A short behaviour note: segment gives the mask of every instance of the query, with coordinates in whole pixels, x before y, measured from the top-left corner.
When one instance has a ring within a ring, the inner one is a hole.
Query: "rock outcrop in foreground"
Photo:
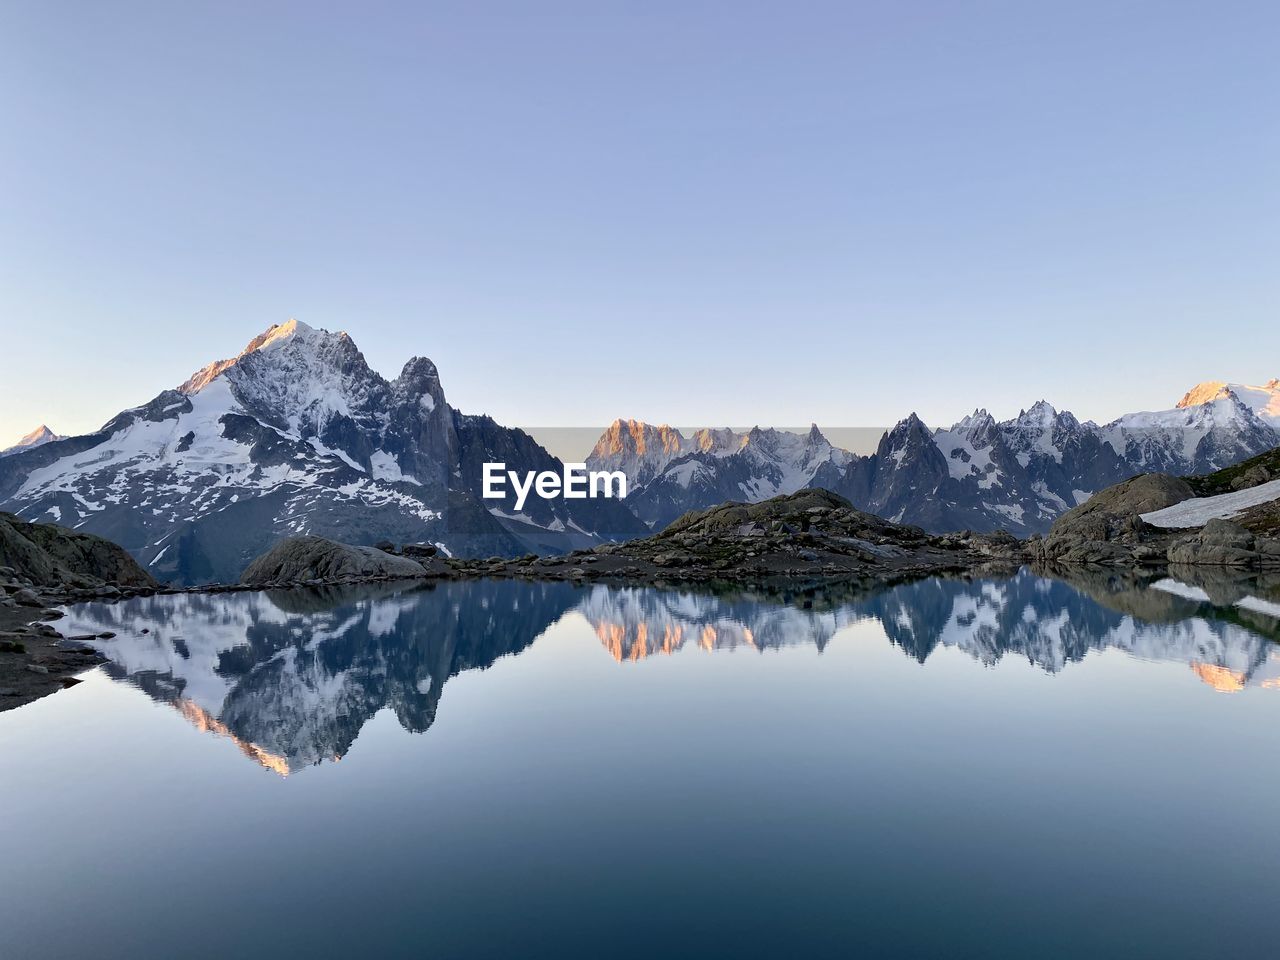
[[[1159,532],[1141,520],[1141,514],[1169,507],[1195,496],[1191,487],[1184,479],[1158,474],[1147,474],[1128,480],[1102,491],[1058,519],[1045,540],[1032,544],[1037,560],[1075,564],[1126,562],[1162,562],[1168,547],[1152,543]]]
[[[353,579],[366,580],[380,578],[417,578],[427,576],[430,571],[421,563],[407,557],[397,556],[374,547],[350,545],[314,536],[298,536],[285,539],[257,558],[247,567],[241,577],[241,584],[290,584],[317,581],[331,582]]]
[[[1242,567],[1251,569],[1280,568],[1280,539],[1258,536],[1239,524],[1223,519],[1211,519],[1200,531],[1180,538],[1168,547],[1167,557],[1170,564],[1204,565]]]
[[[526,557],[518,560],[450,561],[450,567],[464,573],[579,580],[686,581],[728,581],[755,583],[788,579],[868,579],[891,580],[949,572],[970,571],[995,564],[1010,569],[1025,559],[1024,545],[1008,534],[976,535],[968,533],[935,536],[858,511],[846,499],[823,489],[808,489],[753,504],[731,503],[685,514],[660,534],[622,544],[605,545],[559,557]]]
[[[1255,488],[1260,498],[1268,493],[1262,485],[1271,482],[1276,451],[1241,465],[1204,476],[1184,479],[1158,474],[1146,474],[1106,489],[1057,520],[1046,539],[1030,541],[1030,552],[1034,560],[1049,564],[1093,564],[1151,566],[1175,565],[1228,567],[1250,570],[1280,569],[1280,538],[1276,538],[1280,503],[1270,500],[1233,513],[1225,499]],[[1195,526],[1177,522],[1184,517],[1196,517]]]
[[[82,644],[86,637],[65,637],[47,622],[61,617],[54,604],[90,599],[113,599],[139,591],[153,591],[158,584],[124,549],[99,537],[79,533],[51,524],[28,523],[9,513],[0,513],[0,710],[13,708],[78,682],[74,675],[104,661],[101,654]]]
[[[0,512],[0,565],[12,579],[29,581],[31,585],[54,587],[96,587],[107,583],[135,587],[156,587],[156,581],[121,547],[100,537],[75,532],[56,525],[27,522],[12,514]]]

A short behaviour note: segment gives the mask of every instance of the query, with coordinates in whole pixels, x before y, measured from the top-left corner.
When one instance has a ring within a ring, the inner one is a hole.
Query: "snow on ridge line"
[[[1274,480],[1249,489],[1209,497],[1189,499],[1173,506],[1140,515],[1143,520],[1155,526],[1169,529],[1199,527],[1213,519],[1229,519],[1254,506],[1280,499],[1280,480]]]

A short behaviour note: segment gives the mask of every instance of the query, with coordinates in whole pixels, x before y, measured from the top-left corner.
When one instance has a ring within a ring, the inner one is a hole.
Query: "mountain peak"
[[[296,319],[291,319],[282,324],[273,324],[260,334],[253,338],[237,356],[213,362],[200,369],[185,382],[177,388],[179,392],[188,395],[196,393],[205,388],[211,382],[251,354],[272,352],[293,341],[309,342],[329,335],[324,331],[319,331]]]
[[[678,431],[666,424],[656,426],[640,420],[617,418],[603,433],[591,454],[592,459],[623,456],[643,456],[647,454],[657,454],[668,457],[679,453],[684,443],[684,438]]]
[[[1252,385],[1213,380],[1201,382],[1188,391],[1177,404],[1178,410],[1201,406],[1233,396],[1265,421],[1274,426],[1280,426],[1280,379],[1274,378],[1261,385]]]
[[[411,400],[416,400],[428,413],[445,401],[437,367],[429,358],[415,356],[407,362],[393,385],[399,396]]]
[[[42,423],[39,427],[24,436],[13,446],[0,451],[0,456],[19,452],[41,446],[47,443],[65,439],[55,433]]]
[[[732,429],[727,427],[718,429],[714,428],[702,428],[693,435],[693,446],[696,451],[703,453],[709,453],[733,448],[739,441],[737,436]]]
[[[1224,393],[1229,391],[1229,385],[1224,381],[1204,381],[1197,384],[1184,394],[1183,398],[1176,403],[1176,408],[1181,409],[1204,404],[1223,397]]]
[[[962,419],[952,426],[951,431],[957,431],[972,428],[978,425],[995,422],[992,414],[985,408],[977,408],[972,413],[965,416]]]
[[[1028,419],[1035,418],[1048,420],[1056,418],[1058,412],[1055,407],[1046,400],[1040,399],[1033,404],[1029,409],[1021,412],[1019,417]]]
[[[991,436],[996,432],[997,424],[993,416],[984,408],[978,408],[971,414],[965,416],[948,430],[941,430],[935,431],[935,435],[946,433],[966,438],[972,443],[982,446],[989,445]]]
[[[298,320],[292,318],[283,324],[273,324],[246,347],[242,354],[251,352],[268,350],[294,338],[308,339],[317,333],[316,329]]]
[[[916,437],[931,442],[931,434],[928,428],[914,411],[906,417],[896,423],[881,439],[881,448],[887,444],[894,449],[905,443],[910,442],[911,438]]]

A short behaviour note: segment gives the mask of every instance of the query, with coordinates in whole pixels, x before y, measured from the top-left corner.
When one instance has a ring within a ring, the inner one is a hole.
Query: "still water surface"
[[[929,580],[873,594],[760,597],[505,582],[153,598],[71,608],[65,629],[117,633],[100,645],[114,660],[73,689],[0,717],[0,807],[5,821],[0,873],[0,956],[516,956],[1270,957],[1280,950],[1280,649],[1275,618],[1166,583],[1161,590],[1065,583],[1025,574],[999,582]]]

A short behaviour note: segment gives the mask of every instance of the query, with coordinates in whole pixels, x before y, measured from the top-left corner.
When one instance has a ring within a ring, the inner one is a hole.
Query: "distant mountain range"
[[[629,492],[626,504],[653,529],[661,529],[689,509],[699,509],[730,500],[757,501],[810,486],[818,476],[841,475],[853,458],[851,454],[832,446],[815,426],[807,436],[758,427],[741,434],[728,429],[699,431],[687,439],[669,426],[656,427],[637,421],[616,421],[605,432],[586,461],[590,469],[622,470],[628,475]]]
[[[626,471],[631,488],[627,504],[652,529],[661,529],[687,510],[702,509],[727,500],[755,501],[810,486],[827,488],[844,496],[860,509],[935,532],[968,529],[987,532],[1002,528],[1020,536],[1046,532],[1054,519],[1101,489],[1142,472],[1194,474],[1214,471],[1280,445],[1280,380],[1259,388],[1213,382],[1194,387],[1173,410],[1127,414],[1105,425],[1082,421],[1042,400],[1005,422],[980,409],[946,429],[930,429],[913,413],[884,434],[875,453],[860,457],[831,446],[815,424],[806,436],[757,428],[747,432],[701,430],[688,439],[674,429],[634,420],[614,422],[601,437],[586,462],[592,468]]]
[[[510,501],[480,500],[481,462],[498,459],[522,470],[561,470],[560,462],[521,431],[500,426],[488,417],[464,415],[447,404],[434,363],[413,357],[393,382],[372,371],[348,334],[323,332],[292,320],[256,336],[236,357],[207,364],[176,389],[165,391],[145,405],[120,413],[94,434],[35,442],[0,459],[0,509],[101,535],[126,547],[157,579],[184,582],[236,579],[249,560],[285,535],[305,532],[352,543],[431,542],[452,553],[485,555],[561,551],[647,531],[619,500],[528,500],[519,513]]]
[[[1204,473],[1280,445],[1280,380],[1259,387],[1214,381],[1197,385],[1171,410],[1129,414],[1103,426],[1081,420],[1042,401],[1003,423],[980,409],[947,429],[930,429],[913,413],[884,434],[875,453],[861,457],[832,445],[815,425],[806,434],[758,427],[744,432],[704,429],[687,437],[670,427],[620,420],[608,427],[587,459],[590,468],[625,471],[630,488],[627,500],[529,498],[517,512],[513,492],[503,501],[481,499],[482,463],[499,460],[515,471],[561,471],[563,464],[523,431],[453,409],[447,402],[434,363],[415,356],[392,381],[371,370],[351,337],[292,322],[268,328],[234,357],[205,365],[179,386],[116,416],[93,434],[62,438],[43,426],[0,454],[0,509],[94,533],[124,545],[156,578],[185,583],[236,579],[248,561],[285,535],[305,532],[353,543],[430,542],[455,555],[495,555],[559,552],[659,530],[685,512],[732,500],[756,501],[808,487],[830,488],[868,512],[933,531],[1006,529],[1020,536],[1046,531],[1056,517],[1105,487],[1141,472]]]

